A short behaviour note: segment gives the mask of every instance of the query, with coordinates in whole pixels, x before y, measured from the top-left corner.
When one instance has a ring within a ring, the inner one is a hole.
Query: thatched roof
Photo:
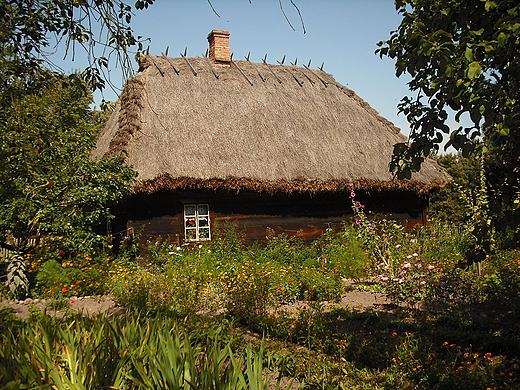
[[[226,188],[234,190],[251,189],[259,191],[312,192],[346,190],[350,187],[375,190],[394,189],[408,189],[421,194],[444,184],[447,180],[435,162],[426,159],[420,172],[415,174],[413,180],[395,181],[388,169],[394,144],[407,140],[393,124],[383,118],[351,90],[337,83],[330,74],[316,69],[239,61],[233,62],[227,67],[216,65],[208,58],[169,58],[148,56],[143,63],[141,71],[128,82],[104,130],[99,137],[94,157],[127,155],[127,162],[139,173],[134,192],[152,192],[165,188]]]

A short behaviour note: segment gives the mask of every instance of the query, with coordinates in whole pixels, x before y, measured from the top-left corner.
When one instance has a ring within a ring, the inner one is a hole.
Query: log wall
[[[209,203],[213,238],[219,228],[228,223],[235,224],[245,235],[246,243],[265,240],[267,227],[278,233],[285,233],[289,235],[301,235],[307,243],[317,238],[329,227],[339,227],[343,221],[352,220],[353,216],[351,205],[350,193],[324,193],[312,195],[304,194],[278,194],[272,195],[247,191],[236,193],[227,191],[193,190],[162,192],[150,195],[134,195],[125,205],[118,218],[118,223],[141,233],[140,242],[143,246],[148,242],[152,242],[159,237],[168,237],[178,245],[183,243],[184,228],[183,212],[185,203]],[[419,197],[413,193],[404,191],[369,193],[357,191],[355,199],[366,205],[365,209],[373,214],[380,214],[387,218],[397,220],[409,227],[426,223],[427,200]]]

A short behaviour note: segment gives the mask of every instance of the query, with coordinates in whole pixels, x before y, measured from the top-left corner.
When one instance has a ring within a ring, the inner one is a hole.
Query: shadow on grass
[[[299,352],[304,364],[300,363],[300,373],[293,367],[298,365],[293,362],[292,375],[303,375],[310,388],[316,388],[318,377],[309,378],[312,364],[320,365],[322,370],[330,370],[328,379],[321,384],[327,388],[356,388],[348,378],[358,378],[361,373],[369,373],[365,385],[377,383],[377,388],[450,389],[467,390],[492,388],[513,389],[520,388],[520,328],[519,307],[506,302],[491,302],[432,310],[407,309],[394,305],[379,305],[375,310],[359,311],[348,308],[332,308],[328,310],[321,310],[315,306],[300,310],[286,333],[274,330],[280,327],[272,323],[261,331],[270,336],[299,345],[322,356],[314,362],[302,356],[303,352],[291,351],[293,361]]]

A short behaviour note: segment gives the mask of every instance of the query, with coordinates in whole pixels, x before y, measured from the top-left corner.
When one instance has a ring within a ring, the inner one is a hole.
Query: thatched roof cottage
[[[426,160],[421,171],[410,180],[394,180],[388,168],[394,144],[407,140],[394,125],[382,117],[351,90],[337,83],[331,75],[319,69],[231,60],[228,31],[213,30],[208,37],[210,44],[209,58],[175,58],[147,56],[142,62],[140,72],[127,83],[114,110],[98,140],[95,157],[123,155],[138,174],[132,197],[125,205],[123,222],[128,227],[144,226],[144,239],[157,235],[168,235],[178,242],[210,239],[213,226],[224,221],[234,221],[243,227],[249,241],[264,238],[266,227],[311,239],[316,237],[330,224],[336,224],[351,216],[350,188],[355,189],[359,200],[367,204],[368,209],[411,224],[425,222],[428,192],[444,184],[447,179],[432,160]]]

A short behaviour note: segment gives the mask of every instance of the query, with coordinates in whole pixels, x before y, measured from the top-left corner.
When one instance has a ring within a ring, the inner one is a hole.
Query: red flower
[[[69,290],[65,287],[63,287],[61,291],[63,292],[67,292]]]
[[[62,250],[61,250],[58,252],[60,256],[65,254],[66,253]]]

